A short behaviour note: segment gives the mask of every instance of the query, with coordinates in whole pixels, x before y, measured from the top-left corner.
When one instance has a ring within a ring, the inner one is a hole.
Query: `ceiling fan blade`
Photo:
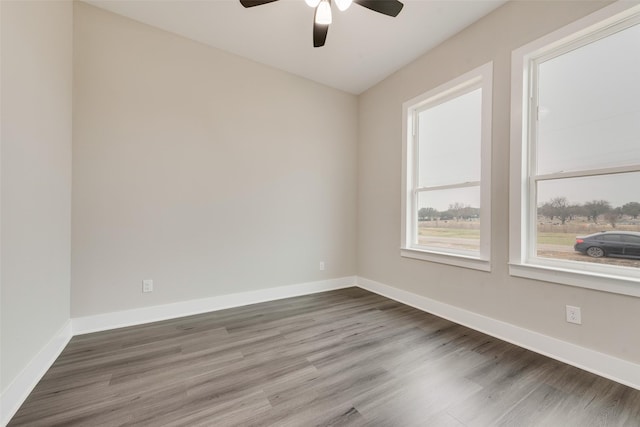
[[[313,39],[314,47],[320,47],[324,46],[326,39],[328,31],[329,25],[325,25],[316,23],[314,16],[313,35]],[[317,15],[317,9],[316,12]]]
[[[240,3],[246,8],[263,5],[264,4],[266,4],[277,1],[279,0],[240,0]]]
[[[313,39],[314,47],[320,47],[324,46],[326,39],[328,31],[328,25],[323,25],[314,23],[313,32]]]
[[[396,0],[353,0],[353,2],[371,10],[393,17],[395,17],[399,14],[402,9],[404,5],[400,1]]]

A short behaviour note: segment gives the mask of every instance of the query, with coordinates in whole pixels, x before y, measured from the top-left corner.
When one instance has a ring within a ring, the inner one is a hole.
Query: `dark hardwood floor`
[[[152,426],[362,426],[640,426],[640,391],[616,383],[360,289],[353,288],[236,308],[202,315],[74,337],[12,420],[9,426],[110,426],[129,425]]]

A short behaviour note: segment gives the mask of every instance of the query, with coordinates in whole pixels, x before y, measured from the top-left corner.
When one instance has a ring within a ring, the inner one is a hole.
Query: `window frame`
[[[491,249],[491,148],[492,130],[493,62],[489,62],[403,103],[402,197],[401,240],[401,248],[400,253],[402,257],[417,259],[485,271],[491,271],[490,255]],[[478,89],[482,90],[481,116],[480,181],[431,187],[427,190],[418,186],[418,163],[416,130],[418,113],[446,102]],[[466,251],[434,246],[423,246],[412,243],[417,231],[417,197],[420,192],[447,189],[467,188],[476,186],[480,187],[480,251]]]
[[[565,261],[536,257],[535,238],[531,238],[537,231],[537,201],[536,190],[537,182],[552,179],[607,175],[638,171],[638,165],[614,167],[536,175],[536,136],[535,115],[537,111],[536,91],[537,87],[535,68],[540,63],[610,35],[623,29],[640,23],[640,5],[623,2],[617,2],[522,47],[512,52],[511,109],[511,123],[510,230],[509,269],[510,275],[640,297],[640,271],[636,272],[629,268],[594,264],[578,261]]]

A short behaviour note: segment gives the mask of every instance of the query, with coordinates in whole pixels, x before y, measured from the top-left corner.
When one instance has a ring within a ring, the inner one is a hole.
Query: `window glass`
[[[603,231],[640,231],[640,221],[627,213],[636,213],[631,207],[640,202],[640,172],[600,175],[595,176],[546,180],[537,182],[537,220],[535,242],[537,256],[550,259],[594,262],[594,260],[574,250],[575,238]],[[603,262],[615,265],[621,264],[619,260],[607,259]]]
[[[417,244],[425,246],[437,246],[452,249],[480,251],[480,186],[475,187],[443,190],[439,190],[420,192],[418,198],[418,223]]]
[[[539,64],[538,77],[538,110],[537,173],[542,174],[628,165],[637,163],[640,156],[640,144],[638,138],[640,132],[640,68],[640,25],[636,25]]]
[[[640,245],[640,236],[624,235],[623,234],[622,239],[623,241],[627,243],[636,244]]]
[[[418,117],[418,151],[419,187],[436,186],[468,182],[480,181],[481,123],[482,89],[477,89],[419,112]]]

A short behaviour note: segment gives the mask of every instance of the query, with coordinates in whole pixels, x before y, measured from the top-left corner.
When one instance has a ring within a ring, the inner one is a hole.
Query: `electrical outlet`
[[[153,280],[149,279],[146,279],[142,281],[142,292],[145,293],[152,292],[153,290]]]
[[[566,308],[566,321],[570,323],[579,324],[581,324],[581,311],[580,307],[571,306],[567,305]]]
[[[319,269],[320,271],[324,271],[325,269],[325,262],[323,261],[322,260],[319,264]]]

